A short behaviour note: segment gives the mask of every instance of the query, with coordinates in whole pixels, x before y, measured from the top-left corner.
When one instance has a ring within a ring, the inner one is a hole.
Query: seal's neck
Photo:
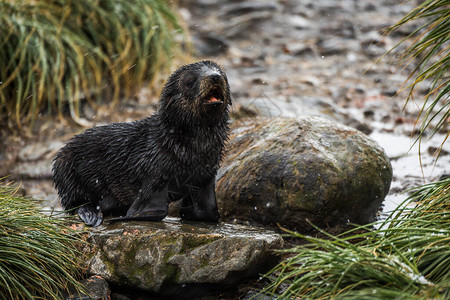
[[[171,113],[171,114],[158,111],[156,115],[160,122],[159,122],[165,131],[176,132],[188,136],[193,137],[197,135],[202,135],[208,132],[216,132],[228,129],[229,119],[228,109],[227,111],[218,113],[212,113],[209,118],[205,116],[190,115],[185,112],[180,112],[176,114]]]
[[[229,119],[227,114],[219,122],[212,124],[194,124],[197,126],[180,126],[180,122],[165,122],[161,119],[158,119],[158,128],[156,132],[157,139],[167,147],[169,148],[180,147],[186,147],[186,149],[197,149],[196,152],[198,152],[207,149],[223,149],[228,138],[229,126]],[[223,150],[219,150],[220,153]]]

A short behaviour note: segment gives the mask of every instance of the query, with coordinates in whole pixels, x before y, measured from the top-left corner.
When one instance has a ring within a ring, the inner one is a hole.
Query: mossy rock
[[[392,178],[392,168],[388,158],[381,147],[366,135],[356,130],[319,117],[306,117],[294,119],[254,119],[233,125],[229,145],[218,175],[216,189],[219,211],[223,220],[247,221],[274,226],[280,224],[290,229],[304,231],[310,228],[307,220],[321,227],[345,224],[349,222],[363,224],[373,221],[389,189]]]
[[[235,284],[246,278],[256,276],[260,273],[267,271],[277,263],[278,257],[273,250],[282,248],[283,242],[282,237],[274,232],[245,226],[222,223],[216,224],[192,223],[181,223],[180,219],[174,218],[167,218],[162,222],[127,222],[110,224],[106,221],[104,225],[90,229],[89,243],[90,247],[85,249],[89,274],[102,276],[110,283],[121,286],[126,290],[137,289],[164,296],[187,298],[192,292],[196,295],[204,291],[218,289]]]

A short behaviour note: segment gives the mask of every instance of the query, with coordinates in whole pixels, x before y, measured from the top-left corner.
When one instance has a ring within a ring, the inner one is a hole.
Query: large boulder
[[[373,221],[382,202],[389,189],[392,177],[391,165],[383,149],[374,141],[364,134],[356,130],[319,117],[306,117],[294,119],[253,119],[233,125],[229,145],[217,178],[216,192],[220,214],[225,221],[233,220],[246,221],[275,226],[280,224],[288,228],[303,231],[310,228],[307,220],[318,226],[332,226],[349,222],[361,224]]]
[[[278,257],[273,250],[282,248],[283,242],[282,237],[274,232],[240,225],[222,223],[218,224],[190,223],[182,223],[178,218],[167,218],[162,222],[127,222],[103,225],[90,230],[89,245],[85,250],[88,258],[88,272],[102,277],[112,284],[121,286],[125,289],[143,290],[164,296],[187,298],[208,290],[222,288],[227,285],[239,283],[242,279],[254,276],[266,271],[275,265]]]

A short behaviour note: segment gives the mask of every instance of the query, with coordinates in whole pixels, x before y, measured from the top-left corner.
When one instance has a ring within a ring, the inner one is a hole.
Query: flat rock
[[[166,296],[186,298],[193,294],[197,295],[202,291],[213,289],[235,284],[245,278],[256,276],[274,266],[277,261],[277,256],[273,250],[282,248],[283,240],[281,236],[273,232],[261,229],[224,223],[215,224],[193,223],[182,223],[178,218],[167,218],[162,222],[132,222],[107,224],[90,230],[89,245],[85,250],[89,258],[87,261],[89,273],[99,275],[111,283],[129,288],[138,288],[149,292]]]
[[[392,178],[392,167],[383,149],[373,140],[359,131],[319,117],[303,117],[295,119],[254,119],[234,124],[226,154],[218,174],[216,189],[219,211],[224,221],[235,220],[274,226],[278,224],[300,231],[309,229],[308,220],[316,225],[324,227],[345,224],[349,222],[363,224],[373,221],[389,189]]]

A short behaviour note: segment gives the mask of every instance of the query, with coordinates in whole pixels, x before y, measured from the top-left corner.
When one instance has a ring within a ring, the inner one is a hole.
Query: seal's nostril
[[[214,83],[217,84],[215,83],[220,83],[221,79],[221,75],[217,74],[213,74],[209,76],[210,80]]]

